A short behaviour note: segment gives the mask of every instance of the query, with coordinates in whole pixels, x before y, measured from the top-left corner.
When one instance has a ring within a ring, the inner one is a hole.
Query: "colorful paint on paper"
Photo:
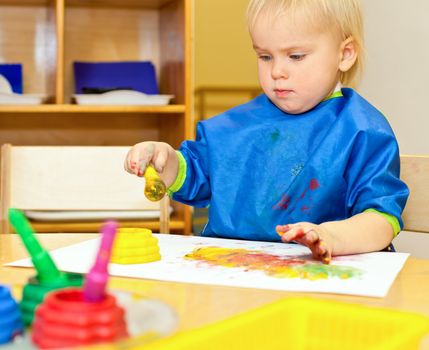
[[[190,253],[185,255],[185,259],[193,260],[206,263],[212,266],[220,266],[232,268],[243,268],[249,271],[262,271],[268,275],[279,278],[297,278],[309,280],[316,280],[332,278],[346,279],[361,277],[362,271],[353,267],[329,265],[310,260],[288,256],[283,256],[271,254],[256,250],[238,249],[215,247],[204,247],[195,249]]]

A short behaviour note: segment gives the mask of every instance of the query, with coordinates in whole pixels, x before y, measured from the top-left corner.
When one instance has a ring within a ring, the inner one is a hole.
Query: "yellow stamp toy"
[[[117,233],[113,248],[111,259],[111,263],[124,264],[139,264],[156,261],[161,259],[160,250],[157,238],[152,235],[152,231],[150,229],[140,228],[120,228]]]
[[[166,187],[164,183],[161,179],[156,171],[153,167],[149,165],[146,169],[144,176],[146,181],[144,192],[145,196],[151,201],[158,201],[162,199],[166,193]]]

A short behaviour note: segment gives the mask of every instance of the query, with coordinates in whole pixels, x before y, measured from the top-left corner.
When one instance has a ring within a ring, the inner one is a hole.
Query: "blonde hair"
[[[251,34],[258,19],[263,15],[271,21],[273,21],[285,14],[294,16],[297,13],[303,13],[309,21],[320,29],[331,31],[343,40],[352,37],[354,41],[355,48],[357,53],[357,58],[355,63],[348,71],[341,74],[341,83],[345,86],[356,87],[359,81],[364,67],[364,51],[363,28],[363,21],[360,0],[251,0],[247,9],[247,26]]]

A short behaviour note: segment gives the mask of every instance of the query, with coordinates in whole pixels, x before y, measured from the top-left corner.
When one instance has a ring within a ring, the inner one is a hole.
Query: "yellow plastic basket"
[[[220,322],[172,336],[141,347],[147,350],[220,350],[231,349],[238,350],[243,349],[250,350],[254,349],[329,350],[351,350],[356,349],[363,350],[418,349],[422,337],[429,332],[429,318],[422,315],[385,309],[311,298],[287,298],[236,316]]]

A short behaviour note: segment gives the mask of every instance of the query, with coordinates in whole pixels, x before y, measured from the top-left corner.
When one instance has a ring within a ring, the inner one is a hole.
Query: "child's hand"
[[[152,163],[158,173],[162,173],[167,163],[170,154],[175,152],[173,148],[166,143],[148,141],[150,142],[142,142],[135,145],[129,150],[124,163],[124,167],[127,172],[134,174],[140,177],[143,177],[147,166]]]
[[[312,252],[313,257],[321,261],[326,264],[330,264],[333,248],[332,237],[328,232],[319,225],[312,224],[307,222],[300,222],[300,223],[285,225],[280,225],[276,227],[276,232],[280,235],[283,242],[288,242],[295,241],[300,244],[307,246]]]

